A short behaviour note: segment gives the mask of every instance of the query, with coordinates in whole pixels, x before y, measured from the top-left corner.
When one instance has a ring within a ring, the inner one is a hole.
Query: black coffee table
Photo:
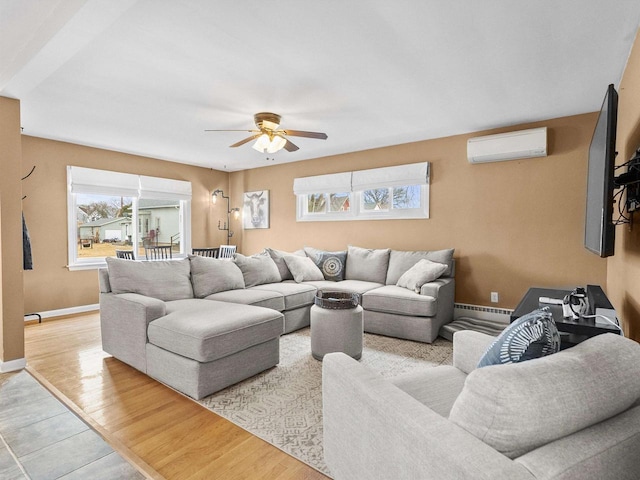
[[[553,289],[533,287],[528,290],[511,315],[510,320],[512,322],[518,318],[530,312],[543,306],[549,307],[561,336],[561,348],[564,349],[575,345],[591,337],[605,333],[613,333],[620,334],[620,330],[612,325],[595,324],[595,319],[572,320],[572,319],[564,318],[561,305],[543,304],[539,302],[539,297],[545,297],[563,300],[564,296],[570,293],[570,290]]]

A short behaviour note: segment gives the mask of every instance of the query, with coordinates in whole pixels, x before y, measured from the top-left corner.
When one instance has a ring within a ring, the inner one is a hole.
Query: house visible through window
[[[104,258],[116,255],[116,250],[133,250],[135,258],[145,259],[145,251],[149,246],[170,245],[173,258],[185,257],[190,248],[190,211],[191,183],[182,181],[135,175],[77,167],[68,167],[69,269],[97,268],[105,265]]]

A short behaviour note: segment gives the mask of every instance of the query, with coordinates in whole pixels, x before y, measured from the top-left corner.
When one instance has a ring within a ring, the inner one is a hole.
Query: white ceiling
[[[640,20],[639,0],[322,0],[1,0],[0,5],[0,95],[21,99],[22,124],[25,134],[231,171],[398,144],[598,110],[608,84],[620,81]],[[301,150],[267,155],[258,153],[248,144],[232,149],[228,146],[249,135],[243,132],[205,133],[205,129],[253,129],[253,113],[268,110],[282,115],[282,128],[327,132],[328,140],[290,138]]]

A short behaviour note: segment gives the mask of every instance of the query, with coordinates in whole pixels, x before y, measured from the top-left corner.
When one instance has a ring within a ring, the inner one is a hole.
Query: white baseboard
[[[454,319],[464,316],[465,317],[471,317],[483,320],[490,320],[502,322],[506,324],[510,323],[510,316],[513,310],[494,307],[482,306],[466,304],[455,303],[454,308]]]
[[[66,308],[62,309],[52,310],[40,312],[31,313],[25,313],[25,321],[30,321],[38,318],[36,313],[43,318],[48,318],[71,315],[90,312],[97,311],[99,310],[99,304],[89,304],[91,305],[86,305]]]
[[[0,361],[0,373],[5,373],[20,370],[26,367],[26,358],[22,358],[4,362]]]

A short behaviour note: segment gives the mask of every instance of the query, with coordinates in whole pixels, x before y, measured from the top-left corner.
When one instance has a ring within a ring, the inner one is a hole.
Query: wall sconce
[[[227,196],[225,196],[223,190],[217,188],[212,194],[212,203],[216,205],[219,196],[227,200],[227,221],[223,224],[219,219],[218,224],[218,229],[227,231],[227,245],[229,245],[231,237],[233,236],[233,232],[230,229],[230,216],[233,212],[234,219],[239,219],[240,210],[238,207],[230,208],[230,198]]]

